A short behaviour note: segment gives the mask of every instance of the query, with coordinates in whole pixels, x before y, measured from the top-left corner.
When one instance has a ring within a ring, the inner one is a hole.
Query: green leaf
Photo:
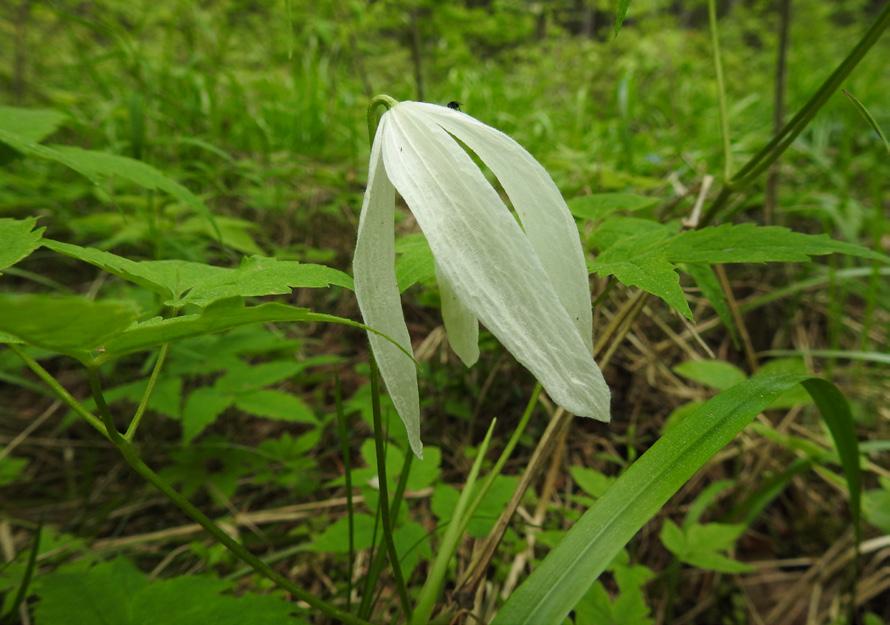
[[[211,212],[201,200],[185,187],[165,175],[155,168],[145,163],[128,157],[70,146],[46,146],[38,143],[32,138],[17,129],[10,129],[0,126],[0,142],[4,143],[24,154],[56,162],[76,171],[96,184],[100,184],[108,178],[119,177],[148,190],[161,190],[188,206],[206,219],[212,224],[218,237],[220,236]]]
[[[0,487],[10,484],[16,480],[29,463],[29,459],[8,455],[0,457]]]
[[[883,488],[866,491],[863,495],[863,512],[868,522],[886,534],[890,534],[890,483]]]
[[[246,593],[236,596],[225,594],[231,590],[231,583],[211,576],[183,576],[152,582],[129,561],[119,558],[88,568],[79,563],[65,566],[36,580],[35,587],[40,600],[35,610],[36,620],[43,625],[67,625],[73,623],[80,625],[191,625],[197,623],[212,623],[216,625],[296,625],[303,622],[292,617],[294,605],[279,597]]]
[[[598,221],[617,212],[628,213],[652,207],[660,201],[656,198],[628,193],[600,193],[576,197],[568,201],[568,206],[573,215],[578,218],[594,221]]]
[[[310,550],[318,552],[338,554],[348,554],[349,536],[348,516],[343,516],[323,530],[311,543]],[[374,517],[365,513],[355,513],[353,517],[354,523],[354,544],[357,552],[371,547],[375,523]]]
[[[276,303],[262,304],[258,306],[245,307],[239,297],[215,302],[199,313],[167,319],[156,318],[135,325],[109,342],[107,346],[106,358],[136,351],[146,350],[164,343],[200,335],[220,332],[243,325],[270,322],[302,322],[311,321],[337,323],[365,329],[362,324],[343,318],[311,311],[307,309]],[[4,329],[0,321],[0,329]]]
[[[694,523],[682,529],[669,520],[665,520],[660,536],[665,547],[675,555],[680,561],[702,569],[711,570],[728,573],[741,573],[753,570],[750,565],[737,561],[719,552],[729,549],[746,529],[744,525],[721,524],[717,523],[703,524]]]
[[[191,286],[191,290],[183,301],[201,306],[205,306],[217,300],[238,296],[242,297],[281,294],[289,294],[293,288],[305,287],[312,288],[324,288],[333,284],[344,288],[353,289],[352,280],[346,273],[321,265],[300,263],[296,261],[280,261],[276,259],[257,256],[253,256],[244,259],[238,269],[225,269],[209,280],[197,282]]]
[[[890,153],[890,144],[880,126],[876,120],[871,114],[862,102],[846,89],[842,89],[843,94],[848,97],[863,117],[869,124],[881,140],[886,150]]]
[[[407,581],[421,560],[427,560],[432,557],[432,553],[429,540],[429,535],[422,525],[413,521],[409,521],[393,532],[393,539],[404,577]],[[426,455],[426,447],[423,454]]]
[[[743,371],[731,363],[720,360],[690,360],[676,366],[672,369],[679,374],[703,385],[720,390],[725,390],[745,380],[747,376]]]
[[[63,113],[48,109],[33,109],[4,106],[0,106],[0,130],[10,133],[14,133],[25,141],[38,143],[57,129],[67,118]]]
[[[626,285],[638,287],[663,299],[676,310],[691,320],[692,314],[681,288],[675,270],[676,263],[725,263],[810,261],[810,256],[840,253],[888,262],[890,258],[861,246],[832,239],[826,235],[809,235],[774,226],[762,227],[752,224],[726,225],[676,233],[675,224],[660,224],[650,220],[630,218],[616,218],[605,221],[595,232],[590,241],[592,246],[603,251],[589,266],[590,270],[603,276],[612,275]]]
[[[19,220],[7,218],[0,218],[0,275],[2,275],[2,270],[15,264],[32,253],[40,245],[40,241],[45,228],[35,228],[37,218],[28,218]]]
[[[881,261],[886,263],[890,262],[889,257],[859,245],[835,240],[824,234],[812,235],[792,231],[786,228],[777,226],[760,226],[750,223],[728,224],[682,232],[667,243],[664,252],[666,258],[672,262],[717,264],[722,263],[807,262],[811,256],[839,253]]]
[[[239,364],[228,368],[224,375],[219,378],[214,385],[217,390],[229,393],[236,393],[259,389],[291,378],[305,369],[306,364],[294,360],[274,360],[253,365],[249,365],[239,361]]]
[[[188,303],[204,307],[218,300],[238,296],[245,297],[290,293],[294,287],[327,287],[332,284],[352,289],[352,281],[349,276],[337,270],[320,265],[300,263],[296,261],[284,261],[256,256],[245,258],[238,268],[228,268],[181,260],[135,261],[105,251],[45,239],[43,244],[54,251],[91,264],[125,279],[157,292],[168,306],[180,307]]]
[[[247,393],[235,395],[235,405],[240,409],[250,414],[270,419],[292,422],[315,424],[317,420],[315,414],[302,400],[295,396],[281,391],[267,389],[254,391]]]
[[[611,478],[596,470],[580,466],[571,466],[570,473],[575,482],[584,492],[593,497],[598,498],[604,494],[615,478]]]
[[[0,331],[5,332],[29,344],[76,357],[82,360],[89,359],[90,353],[121,333],[135,321],[138,311],[134,303],[108,300],[98,302],[75,296],[32,295],[0,294]]]
[[[211,387],[203,387],[195,390],[189,395],[182,412],[182,444],[188,444],[193,440],[218,418],[234,401],[232,397],[221,393]]]
[[[420,283],[432,282],[435,278],[435,262],[431,251],[425,237],[421,234],[413,234],[400,238],[396,243],[396,250],[398,254],[396,261],[396,273],[399,290],[403,292],[415,284]]]
[[[692,313],[680,284],[679,276],[672,264],[662,259],[644,256],[636,258],[629,256],[632,260],[623,261],[613,260],[613,255],[603,254],[593,262],[591,266],[594,272],[604,277],[611,275],[625,285],[638,287],[662,299],[688,319],[693,319]]]
[[[843,395],[828,381],[797,375],[775,376],[758,375],[717,395],[671,428],[642,456],[622,474],[609,489],[579,520],[529,577],[508,599],[493,621],[493,625],[555,625],[561,622],[623,547],[662,507],[670,497],[712,457],[728,443],[781,393],[802,382],[811,393],[831,431],[845,470],[850,496],[850,507],[854,522],[858,527],[860,479],[857,444],[851,413]]]

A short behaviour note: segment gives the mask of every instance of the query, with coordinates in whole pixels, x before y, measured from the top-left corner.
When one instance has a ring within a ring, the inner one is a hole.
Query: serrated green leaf
[[[212,387],[201,387],[189,394],[182,412],[182,444],[188,444],[200,434],[220,416],[234,401],[231,396],[221,393]]]
[[[262,304],[258,306],[245,307],[239,297],[215,302],[198,314],[191,314],[169,319],[157,318],[136,324],[106,344],[106,358],[151,348],[169,342],[200,335],[220,332],[243,325],[268,322],[297,322],[314,321],[335,323],[363,328],[362,324],[344,318],[313,312],[308,309],[275,303]]]
[[[889,257],[856,244],[835,240],[824,234],[810,235],[777,226],[760,226],[749,223],[737,224],[727,224],[682,232],[667,243],[664,250],[665,257],[672,262],[717,264],[722,263],[807,262],[813,256],[837,253],[861,257],[888,263]]]
[[[45,228],[35,228],[37,220],[33,218],[18,219],[0,218],[0,275],[2,275],[2,270],[15,264],[32,253],[40,245],[40,241]]]
[[[278,260],[259,256],[253,256],[244,259],[238,269],[225,269],[223,274],[219,272],[213,278],[195,283],[182,302],[204,306],[221,299],[238,296],[243,297],[279,294],[289,294],[293,288],[305,287],[310,288],[323,288],[332,285],[352,289],[352,279],[346,274],[338,270],[321,265]]]
[[[617,212],[623,212],[627,213],[649,208],[657,204],[659,199],[630,193],[601,193],[576,197],[568,201],[568,206],[573,215],[578,218],[594,221],[598,221]]]
[[[810,392],[832,434],[844,467],[850,498],[850,508],[856,528],[859,522],[861,480],[855,431],[848,404],[841,393],[829,382],[807,376],[770,376],[758,375],[719,394],[677,423],[619,477],[609,489],[579,520],[518,589],[510,596],[493,621],[491,625],[555,625],[561,622],[625,545],[662,507],[667,500],[715,454],[729,442],[782,392],[802,382]]]
[[[203,307],[222,299],[238,296],[242,297],[281,294],[289,294],[293,288],[304,287],[311,288],[326,287],[332,284],[352,289],[352,279],[343,272],[320,265],[300,263],[296,261],[284,261],[256,256],[245,258],[238,268],[228,268],[181,260],[135,261],[106,251],[45,239],[43,244],[54,251],[91,264],[120,277],[155,291],[165,300],[165,304],[175,307],[191,304]]]
[[[701,384],[720,390],[725,390],[745,380],[747,376],[743,371],[731,363],[720,360],[690,360],[675,366],[673,370],[679,374]]]
[[[317,418],[312,410],[300,398],[282,391],[266,389],[235,395],[235,404],[238,408],[250,414],[270,419],[292,422],[313,424],[317,422]]]
[[[114,337],[119,335],[135,321],[139,310],[132,302],[116,301],[92,301],[82,297],[70,296],[0,294],[0,329],[26,343],[61,353],[69,354],[82,360],[89,358],[89,352],[96,350]]]
[[[692,319],[693,315],[680,284],[679,275],[672,264],[661,258],[643,255],[636,257],[628,256],[626,261],[612,260],[617,254],[606,256],[605,252],[590,265],[592,271],[603,277],[611,275],[625,285],[637,287],[662,299],[686,318]],[[641,236],[646,239],[646,234]]]
[[[67,116],[57,111],[49,109],[35,109],[6,106],[0,106],[0,129],[17,135],[29,142],[38,143],[51,134],[66,120]]]
[[[35,588],[40,599],[35,610],[36,620],[43,625],[174,625],[193,625],[197,623],[212,623],[216,625],[297,625],[304,622],[292,617],[294,606],[280,597],[246,593],[237,597],[226,594],[231,588],[230,582],[209,576],[184,576],[152,582],[129,561],[119,558],[88,568],[79,563],[68,565],[35,580]]]
[[[589,245],[598,250],[604,252],[620,242],[626,242],[623,246],[615,250],[614,260],[625,260],[629,257],[623,253],[640,252],[637,246],[641,244],[646,246],[645,252],[650,255],[659,252],[663,247],[663,242],[669,238],[677,232],[678,226],[662,224],[650,219],[631,217],[613,217],[600,224],[592,234],[588,241]],[[639,239],[631,239],[634,237],[644,237]]]

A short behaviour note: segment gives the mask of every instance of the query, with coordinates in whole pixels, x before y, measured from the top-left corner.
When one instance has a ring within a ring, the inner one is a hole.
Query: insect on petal
[[[364,196],[353,263],[355,292],[364,322],[369,326],[393,339],[410,354],[412,349],[409,335],[403,314],[395,270],[394,214],[395,206],[395,193],[382,162],[381,138],[386,132],[387,119],[385,115],[379,125],[372,147],[367,188]],[[419,396],[415,363],[396,346],[379,335],[369,333],[370,344],[386,388],[406,428],[411,448],[418,457],[422,457],[419,420]]]
[[[389,177],[414,214],[430,245],[440,273],[447,278],[459,299],[542,384],[554,401],[575,414],[609,420],[609,390],[579,330],[560,301],[528,238],[470,157],[448,133],[398,105],[386,113],[388,128],[383,135],[383,160]]]
[[[431,119],[475,152],[497,177],[518,214],[526,234],[561,302],[566,309],[587,344],[588,350],[592,351],[592,310],[588,272],[577,226],[561,194],[550,176],[540,163],[516,141],[500,131],[456,110],[434,104],[418,102],[404,102],[399,105],[416,114]]]

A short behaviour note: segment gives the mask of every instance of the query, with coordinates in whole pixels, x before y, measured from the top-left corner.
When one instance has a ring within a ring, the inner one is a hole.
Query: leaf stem
[[[66,404],[102,435],[106,435],[105,428],[101,420],[96,417],[89,411],[76,399],[45,369],[34,359],[16,344],[8,344],[8,346],[56,395],[61,400]]]
[[[304,590],[274,570],[269,565],[246,549],[242,544],[232,538],[214,522],[178,492],[142,461],[136,448],[115,428],[102,391],[98,373],[95,368],[88,368],[90,386],[102,416],[102,421],[91,413],[79,402],[48,372],[17,345],[8,345],[38,377],[52,389],[58,397],[107,438],[116,447],[130,467],[165,496],[188,516],[200,525],[213,537],[241,560],[252,567],[256,572],[317,610],[347,625],[371,625],[368,621],[347,613]]]
[[[145,390],[131,422],[124,436],[125,439],[132,442],[146,410],[151,396],[156,386],[161,369],[165,361],[169,348],[169,343],[164,343],[159,350],[153,369],[151,373]]]
[[[381,512],[381,519],[383,527],[383,537],[402,608],[407,620],[411,620],[411,607],[393,538],[393,526],[389,506],[388,485],[386,475],[386,454],[384,446],[384,437],[381,414],[379,380],[377,365],[373,355],[369,356],[372,399],[372,407],[379,488],[379,501],[378,506]]]

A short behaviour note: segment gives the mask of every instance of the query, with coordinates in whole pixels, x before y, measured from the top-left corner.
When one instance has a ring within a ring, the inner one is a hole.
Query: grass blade
[[[728,443],[781,393],[802,382],[813,397],[833,435],[847,476],[852,514],[857,526],[859,517],[859,486],[858,447],[849,408],[842,394],[829,382],[803,375],[760,375],[741,383],[715,396],[669,431],[629,468],[581,518],[557,546],[510,597],[493,621],[493,625],[543,625],[560,623],[624,546],[661,508],[673,494],[715,454]]]

